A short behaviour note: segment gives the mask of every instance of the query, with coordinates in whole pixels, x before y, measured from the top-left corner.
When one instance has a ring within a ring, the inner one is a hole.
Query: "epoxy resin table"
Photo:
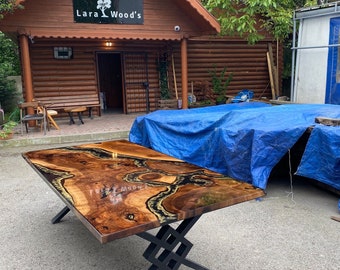
[[[135,234],[151,242],[143,255],[152,265],[149,269],[178,269],[182,264],[195,269],[207,269],[191,261],[186,258],[193,244],[188,241],[184,236],[200,217],[204,213],[257,198],[264,195],[263,191],[248,184],[238,181],[146,148],[126,141],[111,141],[107,142],[27,152],[23,156],[65,203],[66,207],[51,220],[57,224],[70,209],[93,234],[102,243]],[[156,227],[161,227],[156,235],[145,232]],[[181,220],[183,221],[176,227],[168,224]]]

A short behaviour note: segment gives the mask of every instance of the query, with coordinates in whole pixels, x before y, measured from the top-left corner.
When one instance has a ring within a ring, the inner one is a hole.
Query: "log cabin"
[[[216,19],[206,10],[198,0],[164,0],[160,1],[148,0],[93,0],[89,1],[73,0],[52,1],[48,0],[18,0],[24,7],[4,16],[0,23],[0,30],[18,42],[21,56],[22,70],[23,96],[27,102],[33,99],[49,103],[57,109],[78,105],[93,106],[93,114],[100,115],[103,110],[112,110],[127,114],[153,111],[158,109],[164,85],[170,93],[170,98],[182,100],[182,108],[188,108],[188,97],[191,93],[199,95],[211,86],[209,70],[227,67],[227,71],[233,73],[233,79],[228,90],[228,95],[236,94],[243,89],[252,89],[257,97],[271,97],[270,79],[267,61],[268,44],[275,44],[271,38],[267,38],[255,45],[251,45],[237,37],[219,37],[220,26]],[[281,55],[274,45],[274,58],[278,61]]]

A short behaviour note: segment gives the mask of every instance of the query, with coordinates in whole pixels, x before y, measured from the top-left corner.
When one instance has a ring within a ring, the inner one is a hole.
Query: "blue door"
[[[339,49],[340,47],[336,46],[330,46],[329,49],[328,58],[327,79],[326,92],[325,103],[332,104],[340,104],[340,58]],[[340,46],[339,38],[340,30],[340,18],[332,18],[330,21],[330,26],[329,45],[333,45],[337,44]]]

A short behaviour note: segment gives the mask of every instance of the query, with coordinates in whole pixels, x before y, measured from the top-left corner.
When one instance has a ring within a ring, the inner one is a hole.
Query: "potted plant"
[[[13,136],[13,130],[17,125],[18,124],[14,121],[11,120],[7,122],[0,126],[0,139],[4,140],[9,139]]]
[[[226,79],[226,75],[227,67],[224,67],[222,71],[220,72],[217,71],[216,66],[215,69],[208,72],[211,74],[211,79],[213,91],[216,97],[216,104],[225,104],[227,99],[226,95],[227,89],[233,77],[233,73],[229,73],[228,77]]]

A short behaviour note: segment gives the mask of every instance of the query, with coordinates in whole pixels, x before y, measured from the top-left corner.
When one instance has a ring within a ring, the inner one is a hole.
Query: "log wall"
[[[163,41],[146,41],[114,42],[110,48],[105,47],[104,41],[92,40],[78,40],[36,39],[30,47],[34,94],[36,99],[40,97],[50,97],[64,95],[81,95],[99,93],[99,89],[97,77],[96,52],[115,51],[124,55],[123,59],[124,75],[125,113],[147,112],[146,90],[142,82],[149,81],[149,105],[150,111],[158,110],[158,102],[160,98],[159,79],[157,60],[160,54],[168,53],[168,78],[172,97],[176,97],[171,57],[173,53],[178,95],[181,99],[181,75],[180,44],[176,42],[167,43]],[[271,98],[271,93],[266,54],[268,47],[268,41],[263,41],[256,45],[249,45],[243,41],[220,39],[215,40],[207,39],[197,39],[188,41],[188,76],[189,94],[191,90],[191,81],[196,93],[202,84],[211,89],[211,76],[208,71],[216,68],[222,70],[226,65],[227,73],[232,72],[233,78],[226,95],[235,95],[243,89],[254,90],[256,98],[264,97]],[[69,46],[73,48],[73,59],[65,60],[53,59],[53,46]],[[276,44],[273,44],[274,56],[276,56]]]
[[[254,98],[272,98],[266,52],[268,51],[268,44],[272,42],[268,40],[262,41],[255,45],[250,45],[241,40],[223,39],[218,38],[214,40],[208,39],[193,39],[188,42],[188,72],[189,94],[191,91],[191,83],[193,83],[195,92],[199,90],[202,85],[204,85],[211,89],[211,75],[208,73],[216,67],[216,71],[220,71],[227,67],[226,77],[230,72],[234,75],[227,91],[227,95],[235,95],[244,89],[254,90]],[[176,70],[177,85],[180,92],[181,87],[180,52],[179,45],[174,48],[174,55]],[[279,74],[283,67],[282,58],[282,50],[279,46]],[[277,65],[277,55],[276,45],[275,41],[272,45],[275,65]],[[281,80],[279,75],[279,81]]]

